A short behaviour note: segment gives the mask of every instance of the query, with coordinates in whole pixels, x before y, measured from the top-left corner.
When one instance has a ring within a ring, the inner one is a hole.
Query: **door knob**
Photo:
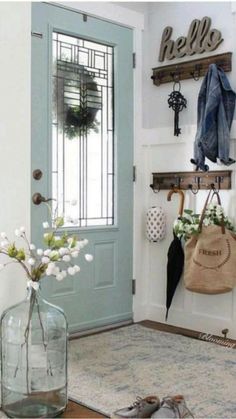
[[[40,205],[42,202],[45,203],[56,199],[50,198],[47,199],[41,195],[42,194],[37,192],[32,196],[32,200],[35,205]]]
[[[42,178],[43,174],[43,172],[39,169],[35,169],[32,174],[33,178],[36,180],[40,180]]]
[[[223,333],[225,340],[227,337],[227,335],[229,331],[229,329],[225,328],[227,329],[223,329],[222,331],[222,335]]]

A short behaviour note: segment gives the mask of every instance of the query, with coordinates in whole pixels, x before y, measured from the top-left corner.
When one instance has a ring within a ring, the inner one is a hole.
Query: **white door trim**
[[[144,30],[144,18],[143,14],[120,6],[114,5],[106,1],[102,2],[91,2],[61,1],[50,3],[61,6],[60,5],[66,8],[88,14],[92,16],[107,20],[107,21],[111,22],[135,29]]]

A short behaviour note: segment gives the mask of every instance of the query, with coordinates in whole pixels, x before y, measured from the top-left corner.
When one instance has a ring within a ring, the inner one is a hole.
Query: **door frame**
[[[143,75],[142,70],[143,52],[142,48],[143,32],[145,28],[145,19],[144,14],[120,6],[107,3],[105,8],[101,6],[101,2],[73,2],[61,1],[54,3],[48,3],[51,5],[58,6],[85,14],[133,29],[133,51],[136,56],[136,64],[133,75],[133,100],[134,120],[133,131],[134,135],[133,152],[133,163],[136,168],[136,179],[133,190],[133,277],[136,281],[135,294],[133,297],[133,318],[135,322],[146,319],[148,293],[147,278],[143,261],[148,259],[148,247],[143,245],[143,231],[142,227],[143,221],[143,188],[148,186],[148,182],[145,186],[142,179],[143,171],[142,167],[143,139],[143,126],[142,122],[143,118],[142,91],[143,84],[142,79]]]

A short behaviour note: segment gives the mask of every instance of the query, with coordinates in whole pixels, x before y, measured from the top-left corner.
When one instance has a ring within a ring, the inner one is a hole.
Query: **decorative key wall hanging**
[[[183,109],[187,107],[187,101],[185,97],[180,93],[181,85],[179,81],[175,81],[173,87],[173,91],[170,93],[168,101],[169,108],[172,108],[174,112],[174,136],[179,136],[180,133],[181,135],[181,128],[179,128],[179,114]]]

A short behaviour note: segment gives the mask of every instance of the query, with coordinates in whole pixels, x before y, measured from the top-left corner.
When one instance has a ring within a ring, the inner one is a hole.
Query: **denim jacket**
[[[214,64],[211,64],[201,86],[198,98],[198,109],[197,132],[194,144],[194,159],[190,159],[192,163],[196,164],[197,168],[205,171],[210,169],[205,163],[205,157],[214,162],[218,162],[225,165],[231,165],[236,161],[229,157],[230,139],[230,130],[234,113],[236,96],[235,92],[232,90],[228,80],[223,70],[218,67]]]

